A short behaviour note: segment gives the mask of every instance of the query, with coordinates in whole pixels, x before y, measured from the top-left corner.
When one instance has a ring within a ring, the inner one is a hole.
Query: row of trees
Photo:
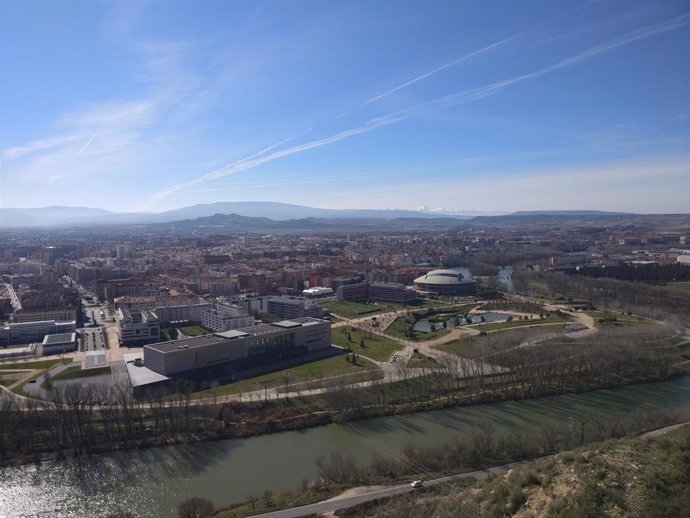
[[[533,283],[547,284],[550,295],[584,300],[597,305],[616,307],[626,310],[631,310],[638,314],[667,321],[672,314],[686,322],[690,321],[690,292],[669,287],[607,278],[594,278],[585,276],[569,275],[560,272],[534,271],[518,267],[513,274],[513,281],[517,290],[530,293]]]
[[[316,459],[317,473],[316,485],[353,485],[378,483],[411,475],[429,477],[450,471],[476,469],[575,448],[596,441],[628,436],[674,423],[679,418],[674,412],[657,409],[649,404],[627,413],[599,414],[582,407],[575,408],[571,418],[563,422],[545,422],[539,431],[513,430],[509,432],[500,432],[486,419],[464,436],[455,438],[438,447],[420,447],[409,443],[402,451],[380,450],[368,465],[358,464],[352,457],[336,453]]]
[[[577,391],[584,391],[630,383],[665,379],[674,374],[674,363],[679,360],[678,350],[672,345],[675,329],[664,326],[649,328],[628,328],[603,331],[588,338],[575,341],[560,337],[547,340],[542,336],[530,338],[528,333],[513,332],[508,336],[495,338],[488,335],[477,340],[479,346],[471,357],[453,357],[449,355],[436,358],[437,366],[426,370],[426,375],[410,377],[407,370],[400,368],[386,379],[374,379],[366,389],[356,389],[336,381],[323,396],[330,409],[346,418],[376,414],[377,410],[386,412],[407,411],[422,407],[441,407],[458,404],[469,404],[502,399],[514,399]],[[523,346],[515,347],[517,335],[524,336]]]

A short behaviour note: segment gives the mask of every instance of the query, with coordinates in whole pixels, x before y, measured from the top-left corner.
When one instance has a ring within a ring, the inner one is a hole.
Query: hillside
[[[420,490],[383,501],[379,501],[338,512],[337,516],[351,518],[369,517],[388,518],[404,516],[488,518],[511,516],[523,518],[549,517],[578,518],[592,517],[671,518],[686,516],[690,505],[690,425],[686,425],[662,435],[609,441],[559,455],[552,459],[519,468],[477,484],[449,485]]]

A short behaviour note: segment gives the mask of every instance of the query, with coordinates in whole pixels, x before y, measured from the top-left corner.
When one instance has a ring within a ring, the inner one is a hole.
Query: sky
[[[690,3],[686,0],[529,0],[195,1],[72,1],[0,0],[0,207],[86,206],[118,211],[159,211],[216,201],[274,201],[328,208],[414,209],[453,212],[509,212],[517,210],[589,209],[649,213],[690,212]]]

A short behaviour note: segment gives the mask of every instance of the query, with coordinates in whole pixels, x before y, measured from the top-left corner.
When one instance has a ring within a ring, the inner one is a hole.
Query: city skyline
[[[690,107],[688,102],[690,10],[685,2],[592,2],[482,2],[328,3],[302,2],[192,3],[188,2],[2,3],[0,136],[2,159],[0,207],[87,206],[117,211],[161,211],[215,201],[273,201],[327,208],[421,208],[450,211],[507,212],[522,210],[586,209],[647,213],[687,212],[690,183]]]

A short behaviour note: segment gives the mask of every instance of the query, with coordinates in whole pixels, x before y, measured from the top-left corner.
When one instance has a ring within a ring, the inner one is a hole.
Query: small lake
[[[132,510],[138,518],[169,518],[174,516],[177,503],[193,496],[209,498],[218,506],[242,500],[249,495],[260,495],[267,489],[276,492],[299,489],[302,479],[312,479],[316,473],[314,459],[318,456],[338,452],[351,455],[360,462],[367,462],[376,454],[394,457],[408,444],[436,446],[454,438],[467,438],[481,421],[488,420],[501,432],[513,430],[538,431],[548,422],[562,426],[580,409],[606,416],[614,412],[628,412],[645,404],[676,411],[681,417],[690,418],[690,376],[664,382],[629,386],[580,394],[572,394],[370,419],[344,425],[334,424],[297,432],[286,432],[250,438],[108,453],[67,460],[0,470],[0,516],[18,518],[41,517],[102,517],[116,509]]]
[[[504,321],[510,316],[509,314],[497,312],[487,312],[480,315],[470,315],[471,324],[467,322],[465,318],[459,317],[461,326],[481,323],[486,322]],[[436,322],[429,322],[428,318],[417,320],[413,327],[414,331],[425,333],[431,332],[431,326],[435,325],[437,330],[443,327],[443,319]],[[448,326],[455,326],[455,315],[447,315],[446,321]],[[437,318],[444,317],[441,315],[436,315]]]

